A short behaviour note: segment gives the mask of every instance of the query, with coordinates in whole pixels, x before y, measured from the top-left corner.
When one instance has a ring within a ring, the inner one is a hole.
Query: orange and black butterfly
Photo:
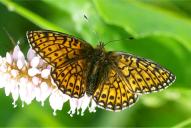
[[[117,111],[122,110],[130,106],[136,102],[140,94],[150,93],[153,92],[158,91],[167,87],[173,82],[175,81],[175,76],[171,72],[152,61],[132,55],[127,53],[121,52],[105,51],[104,44],[100,42],[100,44],[95,48],[94,48],[84,40],[78,39],[73,36],[58,32],[52,31],[28,31],[27,36],[28,40],[31,46],[38,55],[50,65],[52,66],[51,72],[51,76],[54,81],[59,89],[65,94],[69,95],[70,97],[77,98],[84,96],[85,92],[88,96],[92,96],[93,100],[102,108],[109,110]]]

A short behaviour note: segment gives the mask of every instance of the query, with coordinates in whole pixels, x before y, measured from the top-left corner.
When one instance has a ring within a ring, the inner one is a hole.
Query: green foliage
[[[64,106],[63,110],[59,112],[57,116],[53,117],[51,109],[47,100],[45,107],[41,107],[38,103],[34,102],[29,106],[21,107],[21,102],[15,110],[11,105],[11,98],[4,95],[3,88],[0,92],[0,108],[1,117],[0,126],[61,126],[65,127],[76,126],[113,126],[117,127],[128,126],[138,127],[142,126],[147,127],[161,126],[170,127],[180,127],[191,126],[191,88],[190,90],[191,83],[190,79],[191,75],[191,29],[190,10],[189,1],[179,1],[169,0],[165,1],[129,0],[95,0],[91,1],[83,0],[78,0],[74,1],[68,0],[59,0],[55,1],[51,0],[33,1],[28,0],[22,1],[0,0],[0,28],[4,28],[8,31],[13,38],[22,42],[22,49],[26,52],[29,46],[25,38],[25,32],[28,30],[49,29],[64,32],[81,38],[96,46],[100,40],[106,42],[118,39],[124,39],[131,36],[137,38],[134,40],[126,40],[110,43],[107,47],[108,50],[123,51],[147,58],[151,59],[170,69],[177,77],[176,82],[169,88],[161,92],[142,96],[138,102],[131,108],[119,113],[114,113],[99,109],[95,114],[86,113],[84,117],[78,116],[71,118],[67,113],[69,107],[67,103]],[[4,31],[0,29],[0,54],[5,56],[5,52],[12,50],[13,46]],[[88,18],[88,23],[83,17],[84,13]],[[97,34],[93,34],[95,30]]]

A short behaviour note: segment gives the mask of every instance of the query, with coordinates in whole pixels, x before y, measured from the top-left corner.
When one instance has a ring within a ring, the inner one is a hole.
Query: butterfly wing
[[[110,66],[106,72],[105,78],[100,83],[94,93],[93,96],[94,101],[96,102],[99,107],[109,110],[114,111],[119,111],[131,106],[132,105],[135,103],[138,97],[137,95],[130,92],[128,88],[125,83],[119,75],[117,71],[118,70],[116,70]]]
[[[53,68],[52,72],[51,70],[51,75],[54,81],[57,85],[60,90],[65,94],[69,95],[70,97],[79,98],[83,96],[85,92],[86,88],[86,70],[85,66],[86,62],[85,60],[78,60],[65,66],[60,68]]]
[[[38,55],[49,64],[55,67],[57,67],[64,66],[64,65],[76,60],[76,59],[80,59],[85,58],[85,57],[93,48],[89,44],[82,40],[78,39],[66,34],[58,32],[52,31],[30,31],[26,33],[28,40],[28,41],[33,49],[34,50],[35,50]]]
[[[52,66],[51,73],[52,78],[58,87],[63,93],[68,95],[72,97],[79,98],[83,96],[85,92],[85,84],[86,78],[85,76],[87,67],[85,66],[86,60],[86,56],[91,53],[92,48],[89,44],[82,40],[73,37],[69,35],[57,32],[51,31],[30,31],[28,32],[27,33],[27,37],[30,44],[37,54],[50,65]]]
[[[150,93],[154,91],[158,91],[167,87],[173,82],[174,82],[176,78],[171,72],[157,64],[152,61],[142,58],[138,57],[128,54],[120,52],[113,52],[110,57],[113,63],[115,63],[115,65],[116,69],[120,71],[120,74],[128,87],[129,90],[135,93],[141,93],[139,94],[146,93]]]

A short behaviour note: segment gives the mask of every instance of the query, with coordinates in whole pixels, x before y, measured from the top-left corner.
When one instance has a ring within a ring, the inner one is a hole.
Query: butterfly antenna
[[[90,25],[88,17],[84,14],[84,18],[86,21],[88,25],[88,26],[92,31],[98,39],[98,41],[100,41],[100,37],[98,33],[93,29],[92,30],[92,26]]]
[[[136,38],[132,37],[129,37],[127,38],[120,39],[114,40],[112,40],[104,44],[104,46],[105,46],[113,42],[123,41],[124,40],[132,40]]]

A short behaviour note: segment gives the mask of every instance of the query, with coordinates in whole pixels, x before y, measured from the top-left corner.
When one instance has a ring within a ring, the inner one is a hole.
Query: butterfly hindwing
[[[51,75],[54,81],[57,85],[60,90],[65,94],[69,95],[70,97],[79,98],[83,96],[85,92],[86,88],[86,78],[85,73],[84,73],[86,69],[85,68],[85,60],[78,60],[74,62],[76,63],[71,63],[63,67],[59,68],[53,68],[51,72]]]
[[[28,32],[27,33],[27,37],[30,44],[33,49],[34,50],[35,50],[37,54],[49,64],[55,67],[59,67],[64,65],[63,64],[67,63],[79,58],[83,58],[85,54],[84,55],[84,51],[87,51],[92,49],[91,45],[90,45],[84,41],[81,40],[63,33],[51,31],[30,31]]]
[[[93,98],[97,104],[99,106],[102,108],[113,111],[119,111],[124,109],[130,106],[135,103],[138,97],[136,94],[131,93],[128,89],[128,87],[120,77],[116,70],[111,68],[108,69],[107,74],[103,81],[101,81],[94,93],[93,96]]]
[[[118,69],[121,73],[121,75],[126,82],[127,85],[131,85],[127,87],[130,88],[128,89],[135,93],[149,93],[154,91],[158,91],[167,87],[175,80],[175,76],[167,70],[159,65],[149,60],[143,58],[137,57],[132,55],[119,52],[114,52],[112,55],[112,59]]]

